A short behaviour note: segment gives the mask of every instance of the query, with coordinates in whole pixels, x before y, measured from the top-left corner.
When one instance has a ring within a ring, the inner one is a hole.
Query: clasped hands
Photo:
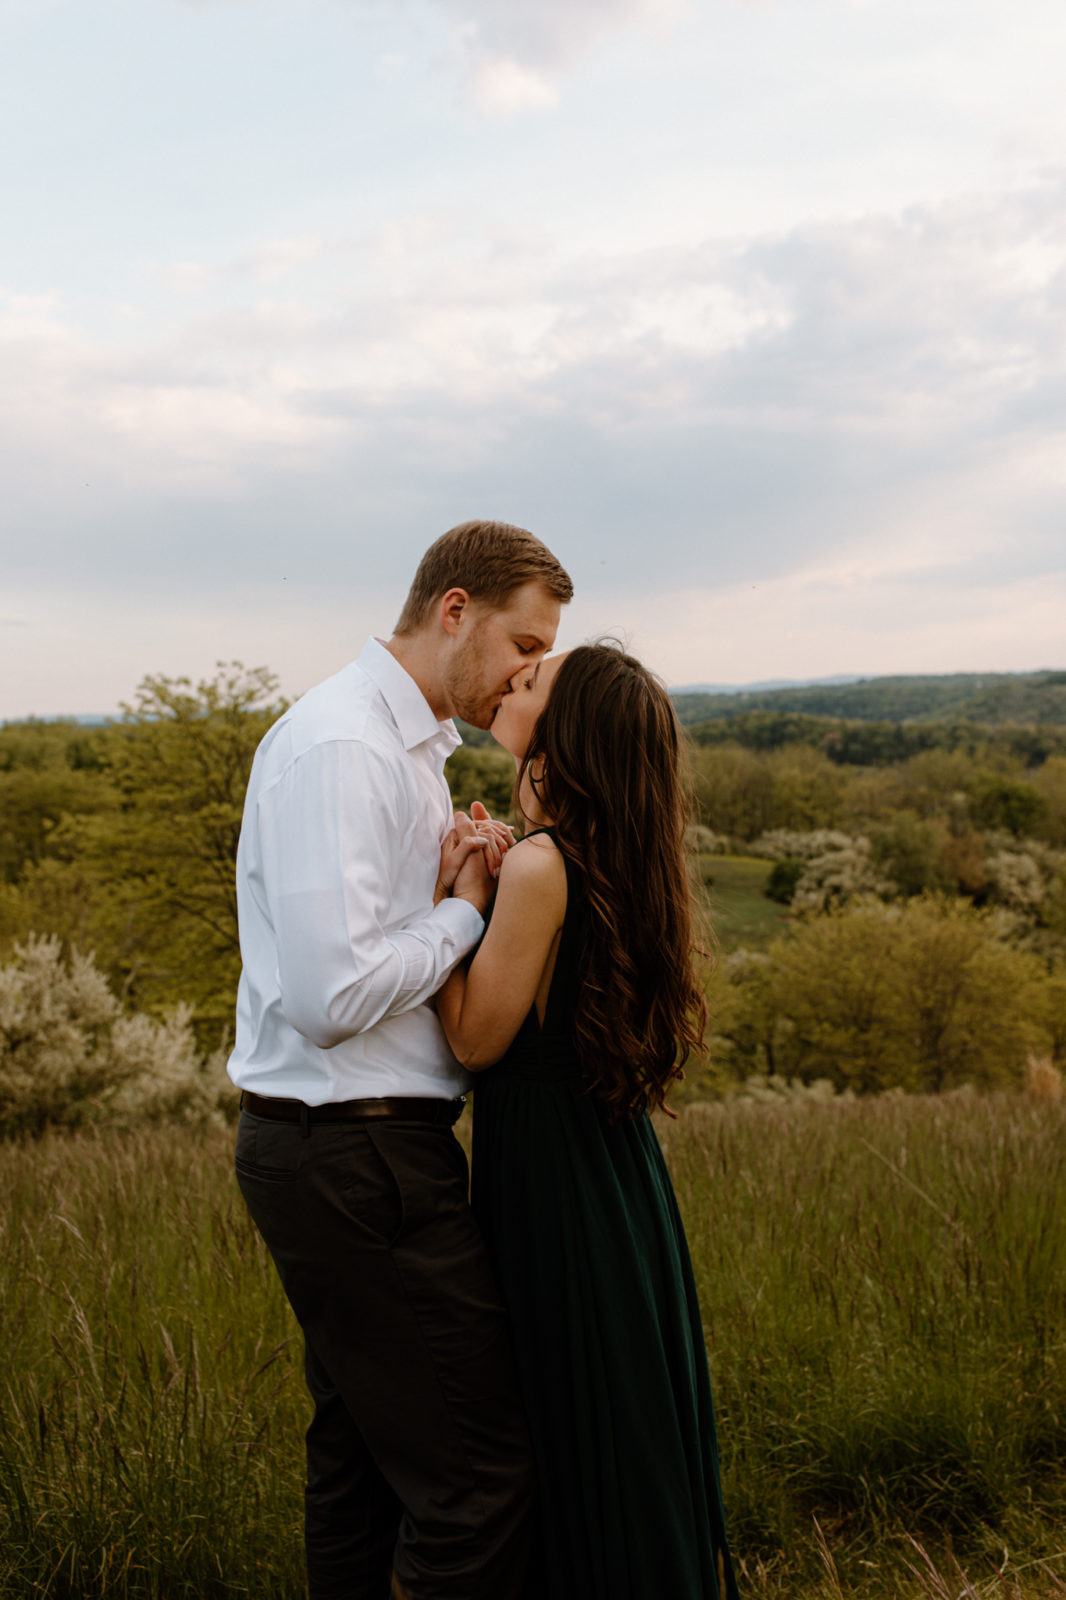
[[[472,803],[470,816],[461,811],[454,812],[454,827],[444,841],[433,904],[450,895],[470,901],[483,914],[492,898],[503,856],[514,844],[513,829],[507,824],[494,820],[481,802]]]

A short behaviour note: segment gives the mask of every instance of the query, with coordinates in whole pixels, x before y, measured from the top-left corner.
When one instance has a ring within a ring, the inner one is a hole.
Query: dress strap
[[[555,825],[543,825],[530,830],[529,832],[523,835],[523,839],[528,839],[536,836],[539,834],[546,834],[554,839],[557,831]]]

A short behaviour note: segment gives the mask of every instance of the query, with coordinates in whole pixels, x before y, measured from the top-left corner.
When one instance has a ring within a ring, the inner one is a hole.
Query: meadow
[[[819,1101],[692,1103],[660,1127],[690,1235],[718,1407],[727,1509],[746,1596],[777,1600],[909,1600],[920,1596],[1043,1599],[1066,1591],[1066,1103],[1006,1091]],[[297,1597],[301,1592],[301,1432],[305,1417],[299,1336],[231,1179],[231,1130],[164,1127],[92,1131],[0,1146],[0,1596]]]
[[[738,948],[762,948],[789,923],[789,908],[767,898],[765,891],[772,865],[768,860],[736,855],[700,856],[698,877],[702,881],[707,919],[714,932],[716,947],[722,953]]]

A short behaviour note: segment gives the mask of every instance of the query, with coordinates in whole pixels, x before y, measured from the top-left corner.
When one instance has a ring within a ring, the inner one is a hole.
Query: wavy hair
[[[690,1053],[701,1052],[707,1007],[693,967],[699,943],[684,842],[689,807],[682,776],[680,731],[674,710],[660,681],[613,640],[574,648],[562,663],[518,771],[515,806],[525,778],[556,827],[558,847],[579,871],[586,892],[575,1033],[586,1080],[616,1121],[663,1108],[669,1085],[683,1077],[683,1062]]]

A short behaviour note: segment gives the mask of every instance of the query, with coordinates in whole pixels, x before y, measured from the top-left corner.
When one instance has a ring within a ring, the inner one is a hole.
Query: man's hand
[[[482,842],[484,849],[470,851],[460,868],[455,880],[453,897],[467,899],[483,916],[495,893],[495,874],[499,871],[498,863],[494,871],[490,863],[490,851],[495,854],[497,861],[501,859],[498,841],[491,841],[486,833],[479,833],[475,821],[456,814],[456,828],[462,842],[470,836],[468,829]],[[484,807],[475,801],[471,811],[481,811],[485,815],[477,820],[483,822],[489,817]]]
[[[481,858],[488,846],[487,841],[478,831],[473,821],[462,811],[454,813],[454,827],[442,845],[440,865],[434,895],[434,905],[453,893],[460,871],[472,855]]]

